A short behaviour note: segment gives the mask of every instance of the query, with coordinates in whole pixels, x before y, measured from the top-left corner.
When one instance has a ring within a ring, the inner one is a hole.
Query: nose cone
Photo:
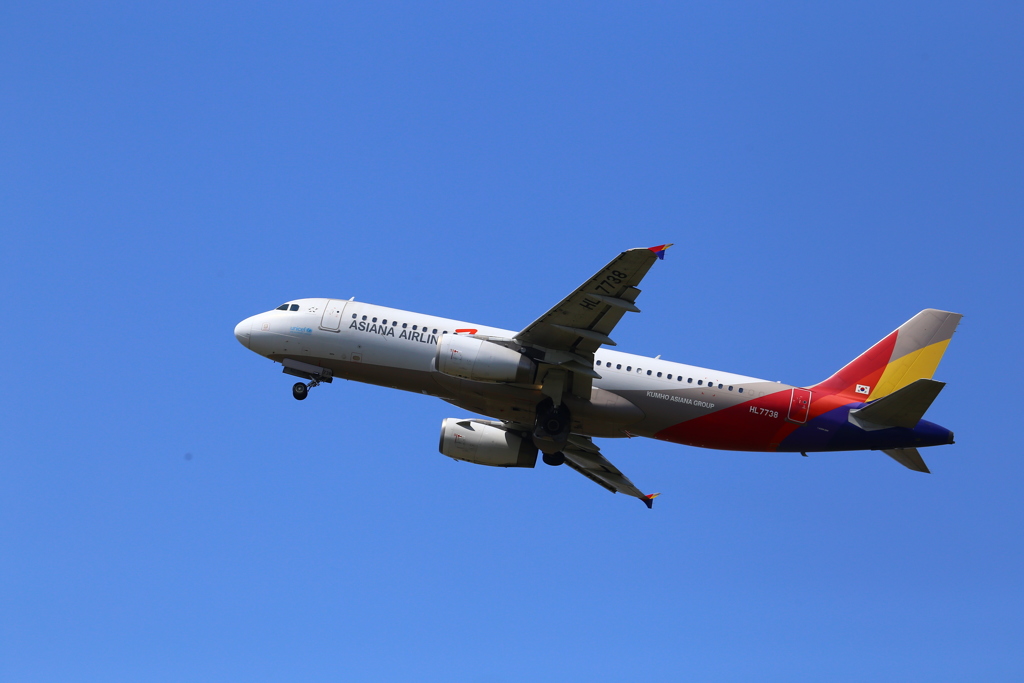
[[[249,349],[251,333],[251,327],[252,323],[251,318],[247,318],[236,325],[234,332],[236,338],[241,344]]]

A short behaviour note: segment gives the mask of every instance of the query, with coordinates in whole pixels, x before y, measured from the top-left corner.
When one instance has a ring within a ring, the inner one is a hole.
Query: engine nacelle
[[[466,419],[447,418],[442,424],[439,449],[442,454],[452,458],[477,464],[500,467],[520,467],[533,468],[536,463],[538,450],[529,438],[523,438],[518,434],[484,422]]]
[[[533,361],[516,351],[486,340],[462,335],[442,334],[438,342],[438,349],[435,363],[437,370],[447,375],[472,380],[486,382],[533,383],[536,373],[536,366]]]

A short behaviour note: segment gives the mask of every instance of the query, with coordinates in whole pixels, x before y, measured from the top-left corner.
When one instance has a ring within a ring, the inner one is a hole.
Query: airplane
[[[233,332],[243,347],[283,365],[283,373],[303,379],[292,387],[294,399],[305,400],[311,388],[340,378],[430,395],[487,418],[449,418],[442,421],[439,451],[452,459],[496,467],[535,467],[539,451],[546,465],[567,465],[610,491],[637,497],[650,509],[657,494],[645,494],[601,454],[596,438],[644,437],[709,449],[800,453],[878,449],[911,470],[929,472],[918,448],[955,443],[953,432],[922,418],[945,384],[931,379],[960,321],[962,315],[930,308],[920,312],[830,377],[812,386],[797,386],[617,351],[610,334],[626,312],[637,313],[638,284],[672,244],[626,250],[548,311],[519,332],[355,301],[329,298],[297,299],[240,321]]]

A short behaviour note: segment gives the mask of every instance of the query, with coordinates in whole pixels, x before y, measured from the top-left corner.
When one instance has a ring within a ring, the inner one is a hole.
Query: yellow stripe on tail
[[[870,394],[870,400],[875,400],[893,393],[920,379],[932,379],[937,368],[963,315],[935,309],[926,309],[899,328],[895,346],[889,361]]]

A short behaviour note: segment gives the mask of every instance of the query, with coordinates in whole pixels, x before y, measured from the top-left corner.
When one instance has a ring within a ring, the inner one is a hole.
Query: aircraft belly
[[[926,447],[952,443],[952,434],[945,428],[922,419],[914,429],[895,427],[867,431],[850,422],[849,411],[859,405],[846,403],[819,415],[786,437],[781,443],[777,450],[786,452],[847,451]]]
[[[445,399],[461,408],[498,419],[529,424],[534,422],[537,406],[544,398],[538,387],[528,387],[506,384],[478,382],[450,377],[436,373],[439,384],[444,386],[448,395]],[[644,419],[644,412],[625,398],[594,387],[590,400],[584,400],[566,393],[563,399],[573,418],[572,432],[578,434],[595,437],[619,438],[629,436],[625,431]]]

